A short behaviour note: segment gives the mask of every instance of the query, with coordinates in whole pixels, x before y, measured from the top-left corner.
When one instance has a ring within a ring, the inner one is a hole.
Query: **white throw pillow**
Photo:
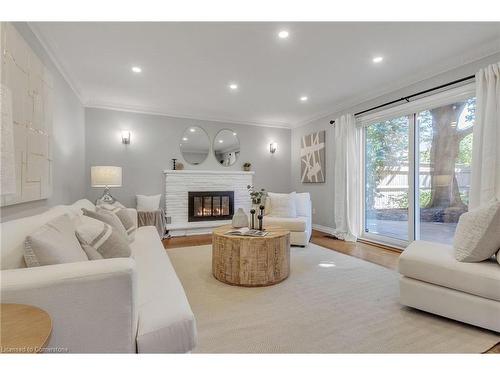
[[[494,200],[489,204],[468,212],[461,215],[457,227],[453,243],[455,251],[455,257],[458,261],[467,262],[479,262],[487,259],[493,256],[500,248],[500,202]]]
[[[75,234],[75,227],[68,214],[64,214],[48,222],[27,237],[25,241],[25,249],[24,256],[27,267],[33,267],[49,265],[84,261],[88,261],[88,257],[80,245]]]
[[[155,211],[159,209],[161,194],[157,194],[159,195],[150,196],[140,195],[136,195],[137,201],[137,211]]]
[[[271,203],[271,211],[270,215],[274,217],[278,217],[293,218],[297,217],[296,198],[296,194],[297,193],[293,192],[289,194],[268,193],[268,197]]]

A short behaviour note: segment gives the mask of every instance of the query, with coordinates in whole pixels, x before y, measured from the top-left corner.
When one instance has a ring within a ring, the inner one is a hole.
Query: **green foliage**
[[[399,196],[394,197],[390,197],[391,202],[398,208],[401,209],[407,209],[408,207],[408,192],[404,192],[397,195]],[[419,193],[419,207],[425,208],[429,205],[431,198],[431,191],[429,190],[420,190]]]
[[[263,199],[267,194],[267,192],[263,188],[259,190],[258,190],[252,185],[247,185],[247,189],[249,192],[253,204],[259,204],[263,203]]]
[[[404,116],[398,118],[373,124],[366,128],[366,146],[365,150],[366,170],[366,177],[367,207],[373,207],[376,194],[375,189],[383,179],[394,170],[398,169],[402,163],[408,163],[409,125],[408,117]]]
[[[409,129],[409,117],[405,116],[373,124],[367,127],[365,131],[366,140],[365,155],[365,172],[367,208],[373,208],[375,198],[382,195],[376,191],[383,179],[390,175],[399,168],[408,163]],[[433,161],[431,158],[433,138],[439,135],[434,127],[432,113],[428,110],[417,113],[416,121],[418,127],[419,163],[430,164],[432,170]],[[476,101],[474,97],[466,100],[465,107],[456,126],[457,133],[472,127],[475,119],[475,109]],[[454,161],[459,164],[470,165],[472,157],[472,133],[460,140],[458,158]],[[391,198],[392,202],[400,208],[408,207],[408,194],[403,192],[400,196]],[[420,207],[427,207],[431,200],[431,190],[420,190]],[[466,204],[467,197],[462,197],[462,201]]]

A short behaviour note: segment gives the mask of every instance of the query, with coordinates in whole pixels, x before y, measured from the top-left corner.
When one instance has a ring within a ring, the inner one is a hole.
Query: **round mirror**
[[[239,156],[240,150],[240,145],[238,137],[236,132],[227,129],[223,129],[218,132],[214,140],[213,148],[215,157],[220,164],[224,166],[230,166],[234,164],[237,160]]]
[[[186,129],[183,134],[181,138],[180,145],[180,150],[184,160],[188,163],[193,165],[197,165],[203,162],[207,157],[209,153],[210,143],[208,135],[201,127],[195,126],[191,126]]]

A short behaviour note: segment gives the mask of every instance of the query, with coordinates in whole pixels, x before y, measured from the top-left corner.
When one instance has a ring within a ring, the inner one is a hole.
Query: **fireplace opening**
[[[188,222],[220,220],[228,220],[232,218],[234,211],[234,191],[205,191],[203,192],[188,192]]]

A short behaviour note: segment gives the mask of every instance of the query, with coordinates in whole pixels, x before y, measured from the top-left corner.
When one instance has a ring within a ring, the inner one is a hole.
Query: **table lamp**
[[[103,194],[97,201],[110,204],[114,203],[116,200],[110,193],[110,187],[122,187],[122,168],[114,166],[91,166],[91,187],[104,187],[104,191]]]

